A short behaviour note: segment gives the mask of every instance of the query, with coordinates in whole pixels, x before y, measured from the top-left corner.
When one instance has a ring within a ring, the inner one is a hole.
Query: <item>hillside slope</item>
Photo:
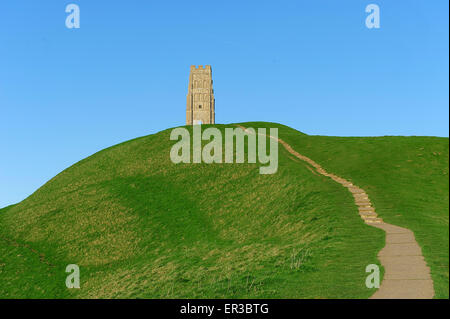
[[[168,157],[172,143],[169,139],[170,129],[156,134],[132,140],[101,151],[62,172],[21,203],[4,209],[0,213],[0,298],[25,297],[165,298],[186,297],[351,298],[367,298],[374,292],[365,287],[365,265],[378,262],[375,256],[383,244],[383,232],[363,224],[349,193],[330,180],[312,173],[305,164],[293,159],[280,147],[278,174],[259,175],[259,164],[173,164]],[[81,289],[68,290],[65,286],[65,269],[68,264],[78,264],[81,271]]]
[[[378,262],[376,256],[384,242],[384,232],[364,224],[360,218],[351,196],[344,188],[327,178],[314,174],[306,164],[293,158],[280,146],[279,171],[273,175],[259,175],[259,164],[173,164],[168,156],[173,142],[169,140],[170,129],[162,132],[126,142],[104,150],[79,162],[56,176],[23,202],[0,211],[0,298],[22,297],[45,298],[63,297],[132,298],[222,297],[279,298],[368,298],[374,291],[365,287],[365,265]],[[346,145],[340,138],[308,136],[284,126],[270,123],[244,123],[248,127],[279,127],[279,136],[300,152],[312,158],[331,171],[349,179],[367,190],[382,217],[393,224],[411,223],[409,218],[399,218],[395,212],[400,205],[415,205],[411,228],[416,234],[419,244],[424,245],[424,255],[430,265],[441,296],[445,296],[445,270],[448,280],[448,195],[443,194],[448,185],[448,139],[416,138],[443,156],[435,161],[425,158],[418,167],[406,165],[401,175],[384,172],[415,149],[416,144],[400,144],[402,150],[391,164],[367,153],[367,147],[375,154],[384,153],[391,147],[390,138],[352,139]],[[81,290],[65,288],[65,266],[75,263],[81,268]],[[408,184],[408,177],[418,189],[422,188],[424,201],[408,197],[417,193],[401,192],[395,185]],[[389,195],[384,195],[384,177],[390,182]],[[436,173],[427,177],[429,172],[423,169],[431,166]],[[373,159],[369,168],[363,160],[367,157]],[[433,207],[426,215],[419,207]],[[435,199],[428,197],[438,189]],[[441,179],[441,173],[447,177],[446,182]]]
[[[273,123],[258,124],[268,127],[279,127],[280,137],[304,155],[312,158],[326,169],[353,182],[364,189],[370,197],[378,213],[386,222],[411,229],[414,233],[432,273],[436,298],[449,298],[449,138],[415,136],[411,137],[392,136],[378,137],[344,137],[312,136],[301,134],[297,131],[285,126]],[[257,123],[245,123],[250,126]]]

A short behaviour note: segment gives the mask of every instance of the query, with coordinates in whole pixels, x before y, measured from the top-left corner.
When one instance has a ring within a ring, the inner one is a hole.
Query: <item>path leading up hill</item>
[[[429,268],[425,261],[420,248],[411,230],[386,223],[382,219],[378,217],[372,205],[366,192],[362,189],[354,185],[350,182],[336,175],[329,173],[318,164],[309,158],[298,153],[287,143],[277,137],[278,142],[282,144],[287,151],[294,156],[314,167],[319,174],[329,177],[346,188],[352,193],[360,215],[364,222],[370,225],[381,229],[386,232],[386,246],[379,252],[378,256],[385,270],[384,277],[379,289],[371,298],[374,299],[430,299],[434,297],[434,290]],[[245,130],[245,127],[238,125],[240,127]]]
[[[278,173],[260,176],[257,163],[243,163],[238,165],[174,164],[168,157],[175,141],[169,142],[172,129],[124,142],[98,152],[65,169],[22,202],[0,210],[0,298],[285,298],[339,299],[376,298],[448,298],[448,139],[428,137],[342,137],[310,136],[278,123],[250,122],[239,125],[256,128],[277,128],[283,146],[279,151]],[[366,287],[366,265],[382,263],[384,279],[379,290]],[[81,289],[66,289],[66,270],[67,264],[77,264],[81,270]],[[230,125],[215,125],[223,135]],[[194,127],[186,126],[190,134]]]
[[[278,173],[268,175],[259,174],[259,163],[240,163],[236,165],[214,165],[206,163],[172,163],[169,155],[175,141],[170,141],[171,129],[128,141],[100,151],[72,165],[50,180],[24,201],[0,210],[0,298],[82,298],[140,298],[164,298],[335,299],[368,299],[375,291],[365,286],[367,264],[379,263],[377,252],[383,247],[384,233],[379,229],[366,226],[359,217],[349,192],[314,171],[310,165],[299,165],[300,160],[283,150],[279,156]],[[71,263],[80,267],[80,289],[67,289],[65,269]],[[229,125],[214,125],[224,135]],[[186,126],[190,134],[194,127]]]

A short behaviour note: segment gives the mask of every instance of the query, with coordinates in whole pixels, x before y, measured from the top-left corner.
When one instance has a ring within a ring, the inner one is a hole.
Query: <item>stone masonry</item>
[[[186,125],[201,124],[215,124],[215,102],[212,77],[212,70],[210,65],[201,66],[191,66],[190,69],[189,84],[187,97],[186,118]]]

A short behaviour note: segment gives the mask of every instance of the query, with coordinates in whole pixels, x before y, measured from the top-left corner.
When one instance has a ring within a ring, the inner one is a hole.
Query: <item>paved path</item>
[[[352,194],[358,208],[359,214],[366,224],[382,229],[386,232],[386,246],[379,252],[378,257],[385,270],[384,278],[379,288],[371,298],[374,299],[424,299],[433,298],[434,294],[434,290],[429,268],[426,264],[420,248],[411,230],[386,223],[377,215],[367,195],[364,190],[354,185],[350,182],[336,175],[328,173],[318,164],[309,158],[298,153],[288,144],[278,137],[278,142],[282,144],[289,153],[313,166],[319,174],[329,177],[349,190]],[[238,125],[240,127],[245,130],[245,127]]]

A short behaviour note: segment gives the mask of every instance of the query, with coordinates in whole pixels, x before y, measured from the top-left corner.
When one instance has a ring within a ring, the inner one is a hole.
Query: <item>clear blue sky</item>
[[[388,135],[425,135],[448,136],[449,64],[448,1],[405,0],[385,1],[364,0],[266,1],[195,1],[125,1],[77,0],[69,1],[1,0],[0,8],[0,207],[22,200],[63,169],[101,149],[129,139],[185,123],[185,105],[190,64],[212,64],[216,101],[216,122],[223,123],[258,120],[280,122],[309,134],[349,136]],[[81,29],[65,28],[65,6],[70,3],[78,4],[81,11]],[[381,29],[365,28],[365,7],[371,3],[379,4],[381,12]]]

